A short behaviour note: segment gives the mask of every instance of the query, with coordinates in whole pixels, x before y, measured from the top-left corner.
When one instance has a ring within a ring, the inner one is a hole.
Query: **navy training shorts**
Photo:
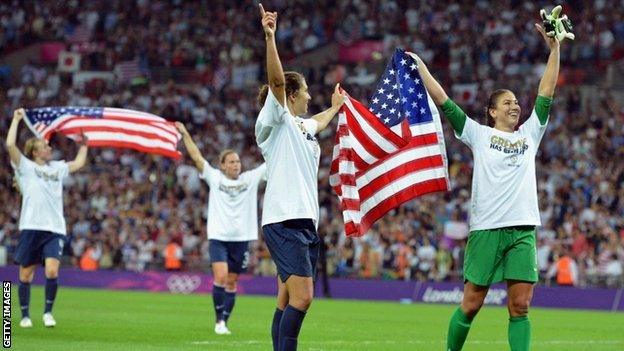
[[[276,223],[268,224],[262,227],[265,241],[272,257],[277,266],[278,274],[283,283],[292,275],[315,278],[317,261],[319,256],[320,240],[312,219],[294,219]]]
[[[64,235],[47,231],[33,230],[21,230],[14,258],[15,263],[25,267],[35,264],[43,263],[46,258],[54,258],[60,260],[66,240]]]
[[[246,270],[249,262],[249,245],[250,241],[225,241],[210,239],[209,242],[209,252],[211,263],[220,262],[227,262],[228,266],[228,272],[239,274]]]

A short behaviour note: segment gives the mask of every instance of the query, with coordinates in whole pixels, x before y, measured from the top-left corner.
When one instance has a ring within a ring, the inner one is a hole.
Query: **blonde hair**
[[[231,154],[236,154],[236,151],[232,149],[226,149],[220,152],[219,159],[220,164],[222,164],[224,163],[227,156]]]
[[[27,140],[24,147],[24,153],[27,158],[32,159],[34,151],[36,151],[37,141],[41,140],[35,137],[32,137]]]
[[[35,152],[35,147],[38,139],[36,138],[31,138],[27,140],[26,139],[26,144],[24,144],[24,155],[29,158],[33,158],[32,157],[33,152]]]

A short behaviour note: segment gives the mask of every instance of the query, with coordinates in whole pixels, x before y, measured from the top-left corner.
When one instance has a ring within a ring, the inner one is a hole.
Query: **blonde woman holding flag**
[[[16,144],[19,123],[25,118],[25,109],[14,110],[14,116],[7,135],[6,143],[12,166],[15,170],[18,187],[22,194],[22,199],[19,226],[20,234],[14,260],[20,266],[18,295],[22,314],[21,327],[30,328],[33,324],[29,314],[30,294],[30,287],[37,265],[43,263],[45,267],[45,307],[43,317],[44,327],[54,327],[56,322],[51,312],[56,297],[58,286],[57,278],[66,234],[66,225],[63,213],[63,179],[70,174],[82,168],[86,163],[87,153],[86,138],[82,135],[81,144],[75,160],[69,162],[52,160],[52,149],[44,139],[32,138],[26,141],[23,155]]]

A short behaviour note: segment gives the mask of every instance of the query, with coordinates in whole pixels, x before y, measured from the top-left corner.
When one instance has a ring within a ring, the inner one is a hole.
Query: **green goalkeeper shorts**
[[[505,280],[516,280],[530,282],[538,282],[538,275],[536,249],[536,232],[534,226],[515,226],[495,229],[472,231],[469,236],[464,259],[464,280],[480,286],[487,286]]]

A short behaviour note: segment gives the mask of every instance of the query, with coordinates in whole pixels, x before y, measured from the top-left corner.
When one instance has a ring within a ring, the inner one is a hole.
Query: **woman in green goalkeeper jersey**
[[[508,339],[512,350],[530,350],[530,323],[528,319],[528,311],[533,292],[533,285],[538,279],[536,255],[535,226],[540,225],[535,170],[535,158],[539,144],[545,132],[559,70],[559,43],[556,39],[548,37],[542,27],[536,24],[536,29],[543,37],[550,50],[546,68],[539,85],[535,107],[527,121],[516,130],[520,115],[520,107],[514,93],[503,88],[491,94],[486,107],[487,126],[479,124],[465,114],[446,94],[441,86],[432,76],[423,62],[415,55],[423,81],[434,102],[441,107],[459,139],[472,149],[474,160],[470,224],[471,230],[466,250],[464,266],[464,296],[460,306],[451,317],[447,340],[447,350],[453,351],[462,349],[473,319],[482,306],[490,285],[504,280],[507,284],[509,320]]]

